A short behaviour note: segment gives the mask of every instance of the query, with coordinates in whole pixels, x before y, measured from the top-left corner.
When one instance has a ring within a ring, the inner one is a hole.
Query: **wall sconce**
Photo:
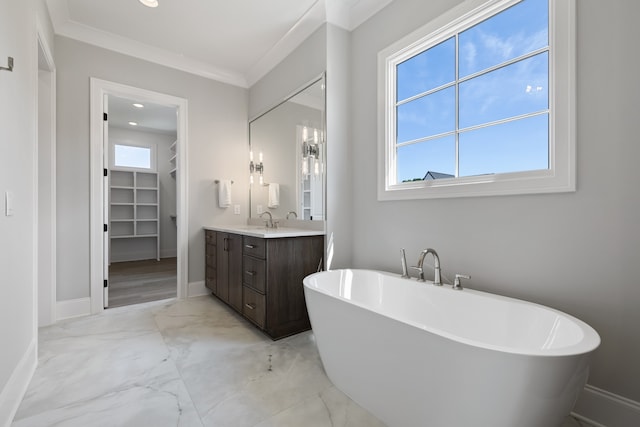
[[[250,151],[250,184],[254,184],[254,173],[257,172],[259,173],[259,182],[261,186],[264,182],[263,175],[264,168],[263,161],[263,154],[261,151],[259,154],[259,163],[254,163],[253,155],[253,151]]]
[[[309,138],[309,129],[305,126],[302,130],[302,175],[308,175],[312,169],[315,176],[319,176],[323,171],[321,171],[322,167],[320,144],[321,142],[322,136],[318,129],[313,129],[313,137]]]

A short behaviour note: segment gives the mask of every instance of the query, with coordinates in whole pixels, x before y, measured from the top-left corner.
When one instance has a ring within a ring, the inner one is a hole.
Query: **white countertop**
[[[321,230],[314,230],[291,227],[267,228],[263,226],[253,225],[216,225],[214,226],[203,226],[205,230],[219,231],[261,238],[281,238],[288,237],[311,236],[316,236],[325,235],[325,231]]]

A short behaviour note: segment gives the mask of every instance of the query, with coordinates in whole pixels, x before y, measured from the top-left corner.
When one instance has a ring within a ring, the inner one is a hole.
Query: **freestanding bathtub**
[[[471,290],[454,291],[448,286],[438,287],[382,272],[346,269],[316,273],[304,278],[304,290],[311,323],[325,371],[336,387],[391,427],[559,427],[571,410],[588,377],[589,354],[601,343],[598,334],[587,324],[573,317],[553,309],[519,300]]]

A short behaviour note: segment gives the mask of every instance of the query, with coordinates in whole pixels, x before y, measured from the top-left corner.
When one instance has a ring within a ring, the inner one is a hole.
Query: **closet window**
[[[124,168],[128,169],[151,170],[155,170],[154,154],[154,147],[150,146],[142,146],[118,144],[113,144],[113,167],[121,169]]]

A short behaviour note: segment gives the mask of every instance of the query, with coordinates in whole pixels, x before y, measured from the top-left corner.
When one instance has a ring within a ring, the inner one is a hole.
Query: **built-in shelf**
[[[145,172],[111,169],[110,174],[110,220],[109,235],[110,239],[156,238],[156,259],[159,260],[160,251],[159,226],[159,178],[156,172]]]
[[[169,161],[170,165],[170,169],[169,173],[172,178],[176,178],[177,164],[177,140],[171,144],[171,145],[169,149],[170,151],[170,156]]]

